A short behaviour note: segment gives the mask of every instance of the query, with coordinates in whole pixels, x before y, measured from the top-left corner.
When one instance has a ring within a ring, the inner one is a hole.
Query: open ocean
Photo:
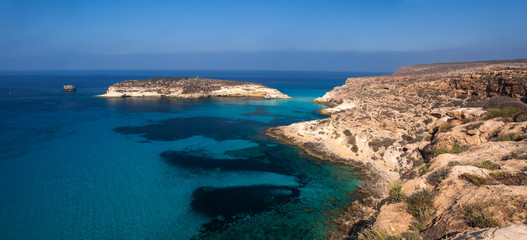
[[[336,86],[344,84],[347,77],[379,75],[378,73],[266,71],[190,71],[57,71],[35,72],[0,72],[0,208],[0,239],[192,239],[323,239],[334,226],[331,220],[338,216],[339,209],[352,201],[358,182],[351,167],[317,160],[306,155],[297,148],[283,144],[264,135],[265,128],[322,118],[316,111],[323,106],[312,103],[313,98],[319,97]],[[93,96],[105,92],[108,86],[120,81],[158,77],[195,77],[259,82],[294,97],[290,100],[264,100],[229,98],[212,98],[196,100],[181,100],[162,98],[127,98],[107,99]],[[62,93],[62,85],[75,84],[78,92]]]

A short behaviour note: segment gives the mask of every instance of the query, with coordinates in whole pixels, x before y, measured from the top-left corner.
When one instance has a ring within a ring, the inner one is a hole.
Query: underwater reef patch
[[[258,128],[263,124],[259,122],[241,119],[237,119],[210,117],[192,117],[190,118],[174,118],[140,126],[127,126],[114,128],[113,131],[126,135],[139,135],[149,140],[160,141],[170,141],[188,138],[196,135],[200,135],[218,140],[237,139],[248,139],[249,137],[258,133]]]
[[[258,213],[267,210],[276,205],[285,203],[291,201],[300,195],[300,191],[295,188],[287,186],[255,185],[257,186],[243,186],[222,188],[204,187],[200,187],[193,192],[193,197],[191,205],[192,209],[196,211],[201,212],[211,217],[222,216],[226,218],[235,217],[241,217]]]
[[[289,175],[293,173],[290,169],[283,166],[270,163],[265,163],[256,159],[219,159],[196,155],[192,152],[182,151],[168,151],[161,153],[161,158],[166,162],[182,168],[194,170],[210,170],[217,169],[229,171],[258,171],[271,172]]]

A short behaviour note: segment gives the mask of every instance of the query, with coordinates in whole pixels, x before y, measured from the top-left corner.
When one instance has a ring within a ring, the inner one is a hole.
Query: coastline
[[[330,239],[345,239],[356,237],[358,232],[365,232],[376,222],[394,222],[381,229],[392,234],[411,231],[409,223],[398,223],[396,217],[407,214],[403,203],[389,203],[389,191],[396,182],[402,185],[402,192],[408,196],[420,190],[434,191],[439,197],[434,206],[436,218],[450,219],[458,224],[454,226],[444,222],[427,219],[420,222],[427,227],[417,234],[434,239],[440,237],[437,229],[441,228],[444,234],[467,231],[472,229],[452,214],[444,213],[442,209],[454,206],[452,200],[458,197],[447,191],[448,186],[467,184],[459,180],[460,174],[476,171],[465,165],[477,163],[475,159],[460,166],[450,167],[457,177],[450,179],[444,187],[430,185],[427,181],[431,173],[421,174],[424,168],[431,172],[445,166],[432,165],[450,154],[431,153],[430,149],[448,148],[451,153],[457,143],[471,146],[466,152],[482,156],[483,152],[477,146],[494,146],[489,132],[500,131],[507,135],[505,128],[513,129],[514,134],[520,134],[516,127],[526,122],[501,125],[484,118],[489,110],[482,108],[492,96],[506,95],[521,100],[526,94],[523,89],[526,84],[527,60],[511,61],[490,61],[482,74],[483,62],[465,63],[448,63],[408,66],[391,75],[349,78],[343,86],[338,87],[313,101],[329,106],[320,110],[327,118],[267,129],[266,134],[287,144],[296,145],[311,155],[324,160],[355,166],[363,170],[365,183],[360,188],[361,198],[352,203],[342,216],[337,219],[341,225]],[[501,163],[501,168],[516,174],[524,163],[519,159],[513,159],[519,166],[511,167]],[[471,121],[491,127],[475,129],[478,139],[470,138]],[[511,146],[493,153],[502,155],[525,150],[522,146],[515,148]],[[506,226],[523,221],[501,216],[500,226]],[[472,192],[477,193],[484,191],[476,187]],[[515,197],[524,198],[526,194],[516,194]]]
[[[384,191],[384,185],[380,184],[383,180],[373,167],[371,168],[359,161],[350,161],[345,159],[332,157],[325,152],[314,150],[312,145],[300,145],[295,143],[294,138],[288,137],[275,130],[277,128],[269,128],[265,135],[287,144],[299,147],[307,154],[322,160],[338,163],[355,167],[355,175],[362,183],[358,184],[357,189],[354,193],[357,198],[352,202],[345,205],[340,211],[340,215],[333,220],[337,225],[335,231],[330,235],[328,239],[347,239],[347,237],[357,237],[356,234],[348,235],[351,233],[357,232],[364,228],[368,227],[372,222],[364,219],[372,219],[377,211],[376,207],[381,201]]]

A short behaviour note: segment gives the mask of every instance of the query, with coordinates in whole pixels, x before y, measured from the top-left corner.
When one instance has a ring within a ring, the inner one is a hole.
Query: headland
[[[527,161],[527,105],[523,101],[527,101],[527,60],[427,64],[403,67],[394,74],[381,76],[349,78],[343,86],[337,87],[314,101],[328,106],[320,110],[327,118],[267,129],[267,135],[304,149],[309,154],[327,160],[356,166],[362,169],[364,182],[360,191],[361,198],[352,203],[335,220],[341,225],[330,239],[387,239],[380,236],[392,236],[396,239],[466,239],[482,232],[489,236],[498,232],[504,236],[527,236]]]

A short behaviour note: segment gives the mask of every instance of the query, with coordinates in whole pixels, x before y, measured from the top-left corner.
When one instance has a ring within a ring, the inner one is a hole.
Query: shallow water
[[[1,117],[0,161],[0,239],[180,239],[201,238],[228,239],[257,238],[280,239],[323,238],[332,227],[331,217],[338,214],[338,209],[351,200],[357,183],[350,167],[324,162],[308,157],[296,148],[282,144],[263,135],[266,128],[295,122],[321,118],[315,110],[322,106],[310,103],[313,98],[321,96],[332,87],[343,84],[346,78],[359,74],[339,72],[191,71],[71,71],[67,72],[0,72],[0,111]],[[291,100],[222,99],[215,98],[194,100],[120,98],[116,99],[97,98],[92,95],[103,93],[108,86],[118,81],[156,77],[197,76],[203,77],[261,82],[296,98]],[[60,88],[66,84],[75,84],[79,90],[74,93],[63,93]]]

